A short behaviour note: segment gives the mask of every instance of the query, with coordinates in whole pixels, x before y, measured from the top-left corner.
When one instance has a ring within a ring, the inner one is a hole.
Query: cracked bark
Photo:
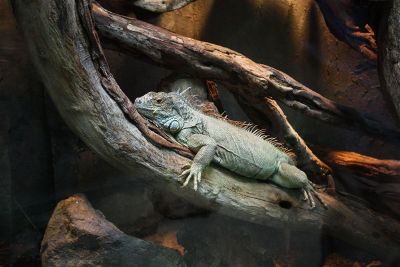
[[[374,212],[361,204],[342,197],[334,197],[321,193],[321,196],[330,208],[325,210],[319,206],[313,210],[309,210],[309,205],[301,200],[300,190],[285,190],[268,183],[261,183],[239,177],[223,169],[211,166],[205,171],[203,180],[197,193],[190,188],[181,189],[179,176],[183,167],[191,161],[168,149],[156,146],[147,140],[137,126],[137,121],[127,119],[119,102],[112,99],[107,83],[102,82],[109,71],[106,64],[101,65],[96,62],[98,56],[103,57],[101,50],[97,51],[89,41],[96,38],[86,36],[94,33],[83,29],[75,1],[47,0],[28,1],[14,0],[13,5],[15,14],[30,51],[33,63],[61,115],[69,126],[88,146],[113,165],[137,177],[141,177],[150,183],[168,190],[199,206],[247,221],[273,227],[305,231],[323,231],[327,234],[385,258],[389,263],[400,255],[399,248],[400,226],[398,222]],[[114,86],[119,87],[109,73],[111,78],[107,80]],[[78,3],[87,3],[82,0]]]

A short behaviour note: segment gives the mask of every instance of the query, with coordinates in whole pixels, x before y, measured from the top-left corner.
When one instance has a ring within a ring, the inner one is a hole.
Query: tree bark
[[[129,52],[152,63],[205,79],[217,81],[224,85],[235,94],[258,101],[266,97],[271,97],[292,108],[300,111],[306,115],[328,123],[361,130],[370,135],[387,138],[397,142],[400,136],[400,131],[393,129],[386,129],[376,121],[350,107],[344,106],[334,102],[313,91],[295,80],[286,74],[269,66],[258,64],[238,53],[227,48],[181,36],[158,27],[133,18],[128,18],[111,13],[94,3],[92,9],[96,27],[100,34],[105,40],[109,48]]]
[[[60,114],[71,128],[88,146],[113,165],[153,184],[173,192],[198,205],[240,219],[268,226],[306,231],[323,231],[332,236],[340,239],[378,255],[390,261],[400,255],[399,247],[400,227],[399,223],[387,217],[383,217],[360,204],[347,199],[320,194],[329,207],[325,211],[320,205],[315,209],[311,210],[308,203],[302,202],[299,190],[285,190],[268,183],[262,183],[239,177],[223,169],[212,166],[205,170],[203,180],[197,192],[189,188],[180,188],[181,182],[179,176],[184,166],[191,162],[169,149],[157,147],[148,141],[136,126],[127,120],[118,102],[114,101],[105,86],[103,73],[109,73],[106,65],[99,65],[96,61],[101,51],[94,50],[89,40],[95,40],[90,35],[96,33],[84,31],[82,24],[86,18],[79,15],[77,3],[72,0],[39,0],[35,1],[15,0],[13,4],[16,17],[23,32],[32,57],[33,62]],[[118,86],[113,79],[108,79],[113,86]],[[147,39],[142,39],[142,43],[148,43]],[[155,55],[159,52],[148,50]],[[82,0],[82,6],[86,6],[86,2]]]

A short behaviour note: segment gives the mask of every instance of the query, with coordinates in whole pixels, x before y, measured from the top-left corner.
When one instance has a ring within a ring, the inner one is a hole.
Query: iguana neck
[[[192,129],[196,131],[196,132],[201,133],[201,132],[203,128],[203,119],[202,121],[203,114],[189,106],[187,106],[185,112],[182,114],[180,115],[183,117],[184,121],[184,126],[182,130],[187,129]]]

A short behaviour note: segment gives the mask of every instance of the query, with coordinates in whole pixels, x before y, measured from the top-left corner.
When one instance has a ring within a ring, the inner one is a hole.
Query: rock
[[[175,251],[161,247],[150,242],[126,235],[110,222],[105,219],[104,215],[100,212],[95,210],[83,195],[75,195],[58,203],[48,224],[41,246],[41,254],[42,266],[151,266],[185,266],[182,257]]]
[[[400,66],[400,40],[399,38],[400,22],[399,18],[400,14],[400,1],[392,1],[387,4],[389,6],[386,13],[383,14],[383,18],[386,20],[382,27],[380,34],[380,43],[379,68],[381,83],[393,105],[396,111],[398,120],[400,117]]]

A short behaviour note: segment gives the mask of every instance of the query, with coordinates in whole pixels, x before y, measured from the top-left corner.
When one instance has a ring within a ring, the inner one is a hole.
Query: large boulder
[[[177,252],[157,245],[125,234],[109,221],[107,221],[102,213],[94,209],[85,197],[81,195],[75,195],[58,203],[48,224],[41,246],[41,257],[43,266],[143,266],[186,266],[182,258]]]

